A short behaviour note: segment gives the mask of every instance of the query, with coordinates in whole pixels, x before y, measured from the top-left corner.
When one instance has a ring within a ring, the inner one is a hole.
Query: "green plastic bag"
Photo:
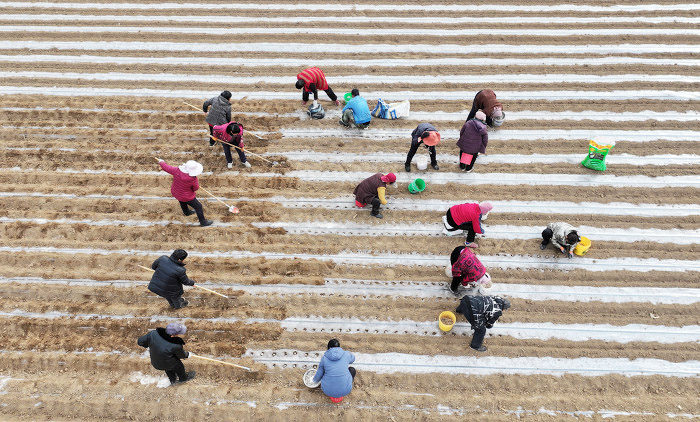
[[[589,140],[589,149],[588,154],[581,163],[585,167],[595,170],[600,171],[605,171],[606,169],[605,159],[610,150],[614,147],[615,143],[613,142],[608,145],[603,145],[599,144],[592,140]]]

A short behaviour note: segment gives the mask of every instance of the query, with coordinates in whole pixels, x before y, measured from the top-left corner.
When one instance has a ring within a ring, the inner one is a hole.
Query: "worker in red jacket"
[[[314,93],[314,102],[318,101],[318,89],[325,91],[328,96],[337,105],[341,105],[336,95],[330,87],[327,82],[325,75],[322,70],[317,67],[311,67],[297,74],[296,89],[302,89],[302,104],[306,105],[309,99],[309,93]]]
[[[443,233],[449,235],[459,234],[463,230],[467,230],[467,236],[465,246],[476,249],[479,245],[474,242],[476,233],[483,234],[484,232],[481,221],[486,219],[489,212],[493,209],[493,205],[487,202],[481,204],[475,203],[468,203],[452,206],[443,217],[443,223],[445,227]]]
[[[208,226],[214,223],[210,220],[205,219],[202,205],[196,198],[196,192],[199,188],[197,176],[202,173],[203,167],[200,163],[190,160],[178,167],[170,166],[163,160],[157,158],[159,164],[162,169],[173,176],[171,191],[172,196],[179,201],[182,211],[185,216],[189,216],[196,213],[201,226]],[[193,207],[194,211],[190,210],[189,207]]]

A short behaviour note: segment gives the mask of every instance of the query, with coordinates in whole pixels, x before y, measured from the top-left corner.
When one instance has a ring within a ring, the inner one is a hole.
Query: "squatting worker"
[[[193,286],[196,282],[187,276],[184,261],[188,255],[186,251],[182,249],[176,249],[169,257],[164,255],[155,260],[150,267],[155,270],[148,286],[148,290],[166,299],[173,309],[179,309],[188,305],[188,301],[181,297],[184,294],[183,285]]]
[[[351,92],[352,97],[350,101],[348,101],[342,110],[342,115],[339,124],[346,127],[354,126],[360,129],[366,129],[371,124],[371,115],[367,101],[360,95],[359,90],[355,88]]]
[[[184,335],[187,330],[185,325],[178,323],[170,323],[164,328],[157,328],[138,338],[137,344],[142,347],[149,348],[150,357],[152,365],[156,370],[164,370],[173,386],[177,382],[183,382],[193,379],[196,373],[195,371],[186,372],[184,365],[180,360],[189,358],[189,352],[184,351],[185,342],[180,336]]]
[[[380,212],[380,206],[388,204],[385,197],[387,184],[394,184],[397,176],[393,173],[389,173],[385,175],[381,173],[377,173],[362,181],[356,187],[353,192],[355,199],[356,206],[362,208],[368,204],[372,204],[371,216],[381,219],[384,217]]]
[[[209,128],[210,136],[214,136],[213,130],[214,126],[220,125],[228,123],[232,120],[231,115],[231,105],[230,100],[232,96],[231,92],[225,90],[217,97],[213,97],[203,103],[203,111],[207,114],[206,118]],[[211,137],[209,140],[209,145],[212,146],[216,143]]]
[[[351,392],[356,372],[355,368],[348,366],[355,361],[355,357],[351,352],[345,351],[340,347],[340,342],[336,339],[332,339],[328,342],[327,349],[320,362],[316,373],[313,379],[313,383],[321,382],[321,387],[324,393],[328,396],[335,402],[340,402],[342,398]]]
[[[205,219],[202,205],[196,198],[196,192],[199,188],[199,184],[197,176],[201,174],[203,170],[203,166],[196,161],[190,160],[178,167],[170,166],[162,159],[157,158],[161,169],[172,175],[171,193],[174,198],[178,200],[184,215],[189,216],[196,213],[201,226],[209,226],[214,223],[210,220]],[[193,207],[194,211],[190,210],[189,207]]]
[[[337,107],[340,103],[336,95],[328,84],[324,73],[319,67],[310,67],[297,74],[297,80],[295,85],[297,89],[302,89],[302,104],[306,105],[309,99],[309,94],[314,93],[314,103],[316,103],[318,99],[318,89],[325,91],[330,100],[334,102]]]

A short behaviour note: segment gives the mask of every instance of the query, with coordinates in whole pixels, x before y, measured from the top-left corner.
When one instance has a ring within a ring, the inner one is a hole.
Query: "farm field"
[[[80,1],[69,2],[0,1],[0,253],[0,420],[9,420],[391,420],[700,420],[700,5],[685,1],[649,2],[408,2],[261,1],[256,3]],[[511,298],[512,306],[487,333],[485,354],[468,348],[472,332],[461,314],[450,334],[438,330],[437,315],[458,305],[444,272],[451,251],[465,238],[443,236],[441,218],[452,204],[486,201],[494,204],[475,251],[494,279],[493,293]],[[310,65],[322,68],[338,97],[356,87],[370,103],[411,100],[411,116],[396,120],[373,119],[367,131],[339,126],[341,109],[319,93],[327,117],[311,121],[294,86],[296,74]],[[254,368],[252,373],[192,358],[183,362],[198,377],[171,388],[162,371],[154,370],[136,338],[173,320],[187,324],[186,350]],[[471,173],[459,172],[456,142],[477,90],[491,87],[505,107],[506,123],[490,132],[488,148]],[[228,170],[220,146],[209,147],[203,112],[192,109],[225,89],[232,91],[232,118],[265,139],[244,134],[245,146],[278,166],[249,155],[250,170],[235,159]],[[303,372],[317,364],[330,337],[357,356],[354,390],[338,406],[302,383]],[[228,294],[228,299],[186,287],[187,308],[175,310],[145,288],[151,275],[140,267],[177,248],[188,250],[188,275],[202,286]],[[204,164],[200,185],[241,210],[236,216],[200,190],[209,228],[182,214],[170,191],[171,177],[157,166],[156,156],[175,166],[191,158]],[[588,254],[570,260],[538,247],[545,224],[567,220],[594,242]],[[440,171],[403,171],[412,131],[421,122],[432,122],[443,135],[437,151]],[[394,172],[399,178],[380,221],[354,206],[353,187],[375,172]],[[603,174],[580,166],[590,140],[615,142]],[[412,196],[405,187],[418,176],[426,180],[426,191]]]

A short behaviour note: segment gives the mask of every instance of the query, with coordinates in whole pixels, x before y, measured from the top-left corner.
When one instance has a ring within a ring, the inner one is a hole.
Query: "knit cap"
[[[185,325],[184,324],[176,323],[169,323],[166,327],[165,331],[169,335],[181,335],[186,333],[187,329]]]
[[[486,116],[484,112],[482,111],[477,111],[475,115],[475,117],[477,120],[481,120],[482,122],[486,120]]]
[[[386,183],[393,184],[396,180],[396,175],[393,173],[389,173],[384,176],[380,177],[382,178],[380,179]]]
[[[493,205],[492,204],[488,202],[484,202],[484,203],[479,204],[480,211],[482,215],[486,215],[487,214],[493,209]]]

